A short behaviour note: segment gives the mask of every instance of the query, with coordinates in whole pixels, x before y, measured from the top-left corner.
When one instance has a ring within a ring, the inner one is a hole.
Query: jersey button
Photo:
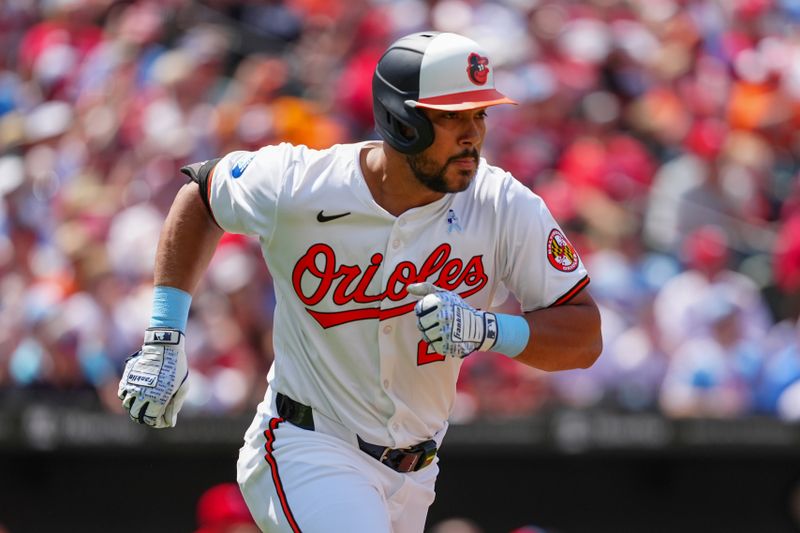
[[[386,334],[387,334],[391,333],[392,329],[392,326],[390,325],[386,325],[383,329],[383,333]]]
[[[392,247],[396,249],[400,247],[401,243],[399,239],[395,239],[392,243]]]
[[[398,224],[400,227],[404,227],[406,225],[406,221],[404,219],[400,219],[398,220]]]
[[[383,387],[386,389],[388,389],[390,383],[388,379],[384,379],[386,380],[383,380]]]
[[[392,428],[395,432],[398,431],[399,431],[400,427],[398,423],[394,423],[392,424]]]

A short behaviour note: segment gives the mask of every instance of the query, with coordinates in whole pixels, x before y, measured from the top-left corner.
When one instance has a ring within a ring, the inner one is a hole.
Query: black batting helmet
[[[494,88],[493,68],[484,49],[470,39],[453,33],[433,32],[421,32],[400,38],[386,50],[376,66],[372,81],[374,117],[377,131],[388,144],[398,151],[407,154],[419,153],[432,144],[434,137],[432,125],[420,108],[454,111],[468,110],[506,103],[515,103]]]

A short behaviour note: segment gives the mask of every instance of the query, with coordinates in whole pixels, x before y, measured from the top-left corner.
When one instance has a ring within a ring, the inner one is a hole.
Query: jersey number
[[[420,366],[431,363],[445,360],[445,356],[434,351],[426,341],[422,340],[418,343],[417,360],[418,366]]]

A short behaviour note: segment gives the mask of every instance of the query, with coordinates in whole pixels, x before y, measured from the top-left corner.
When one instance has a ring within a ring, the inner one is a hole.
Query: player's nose
[[[460,146],[470,148],[479,144],[481,139],[482,133],[481,126],[478,120],[474,119],[464,121],[459,141]]]

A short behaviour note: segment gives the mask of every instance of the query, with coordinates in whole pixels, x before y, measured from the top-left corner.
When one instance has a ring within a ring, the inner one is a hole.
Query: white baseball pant
[[[362,451],[355,444],[355,435],[350,441],[326,433],[324,429],[334,423],[328,419],[326,425],[315,412],[316,431],[302,429],[280,419],[274,411],[274,394],[270,394],[271,399],[261,403],[254,421],[245,434],[245,444],[240,450],[237,468],[237,479],[246,502],[258,526],[265,532],[345,533],[422,533],[428,510],[434,499],[434,486],[438,471],[438,458],[430,465],[416,472],[398,473]],[[343,428],[339,426],[333,433],[341,432]]]

